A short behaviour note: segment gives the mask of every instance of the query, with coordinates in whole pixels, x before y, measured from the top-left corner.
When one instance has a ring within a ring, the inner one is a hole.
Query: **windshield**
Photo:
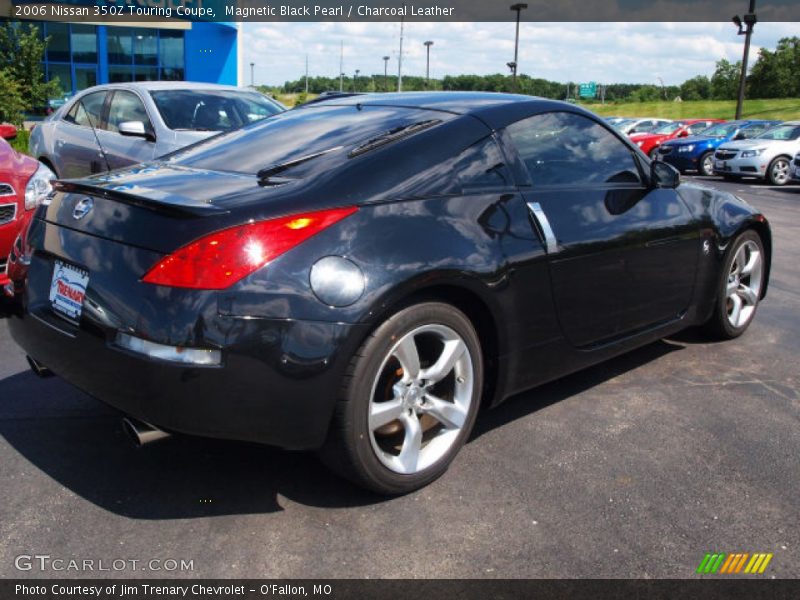
[[[175,130],[218,131],[231,131],[283,111],[281,107],[264,96],[253,92],[241,92],[225,90],[164,90],[152,91],[151,95],[164,121],[169,128]]]
[[[782,125],[768,130],[753,139],[759,139],[785,141],[791,141],[800,138],[800,125]]]
[[[627,124],[632,123],[635,121],[632,119],[627,119],[623,118],[621,119],[616,119],[612,121],[611,122],[612,125],[616,127],[621,127]]]
[[[675,122],[671,123],[668,123],[659,127],[655,129],[652,133],[657,134],[661,134],[668,135],[673,133],[677,131],[684,126],[684,122]]]
[[[725,123],[716,125],[702,131],[700,135],[714,137],[728,137],[736,132],[740,125],[739,123]]]

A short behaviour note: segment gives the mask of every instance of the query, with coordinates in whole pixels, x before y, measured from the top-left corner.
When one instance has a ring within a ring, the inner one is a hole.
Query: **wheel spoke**
[[[462,428],[466,420],[466,410],[461,406],[453,402],[446,401],[426,393],[425,398],[426,402],[424,406],[424,411],[449,429],[458,429]]]
[[[734,327],[739,327],[739,322],[741,315],[741,311],[743,304],[743,299],[737,294],[735,294],[730,298],[733,305],[729,318]]]
[[[452,370],[456,363],[466,350],[466,344],[460,339],[446,341],[441,354],[434,364],[420,373],[420,378],[428,382],[435,383],[445,378]]]
[[[369,423],[370,431],[374,431],[393,421],[399,419],[402,413],[402,401],[396,398],[385,402],[375,403],[371,403],[370,408]]]
[[[741,275],[742,269],[746,262],[746,246],[743,245],[738,249],[734,258],[734,268],[733,273],[736,275]]]
[[[416,379],[419,375],[420,369],[419,355],[413,335],[407,335],[398,345],[394,350],[393,354],[400,363],[403,369],[403,381],[411,381]]]
[[[758,296],[756,292],[751,288],[744,285],[740,285],[737,291],[738,294],[747,305],[751,306],[755,306],[758,301]]]
[[[412,473],[416,471],[422,443],[422,428],[419,420],[415,413],[409,414],[404,414],[401,420],[405,430],[405,435],[402,447],[397,458],[402,466],[405,473]]]
[[[751,250],[749,259],[746,264],[742,267],[741,274],[743,277],[750,276],[754,272],[757,267],[760,267],[761,260],[760,253],[755,250]]]

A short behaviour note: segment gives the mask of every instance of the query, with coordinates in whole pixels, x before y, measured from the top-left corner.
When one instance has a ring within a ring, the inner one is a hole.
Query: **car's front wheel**
[[[790,160],[785,157],[778,157],[772,161],[768,168],[767,173],[768,180],[771,185],[778,186],[782,186],[787,184],[791,178],[790,171]]]
[[[701,175],[708,176],[714,176],[714,153],[711,151],[707,151],[709,152],[704,153],[699,160],[699,168]]]
[[[478,336],[469,319],[453,306],[437,302],[425,302],[405,308],[388,319],[367,339],[351,361],[327,441],[321,452],[322,461],[345,477],[364,487],[383,494],[404,494],[423,487],[443,474],[466,440],[473,426],[479,405],[483,381],[483,363]]]
[[[755,231],[749,230],[738,236],[730,246],[726,254],[723,270],[721,274],[714,314],[706,325],[707,330],[715,337],[726,339],[733,339],[744,333],[754,318],[762,294],[765,271],[765,253],[760,236]]]

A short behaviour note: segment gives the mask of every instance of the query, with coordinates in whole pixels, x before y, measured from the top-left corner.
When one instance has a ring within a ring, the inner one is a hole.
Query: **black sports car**
[[[142,441],[174,432],[268,443],[286,448],[318,450],[324,461],[357,483],[383,493],[403,493],[425,485],[443,473],[469,435],[480,406],[493,406],[511,395],[701,323],[717,337],[733,338],[745,331],[767,289],[772,244],[766,218],[734,195],[682,182],[673,167],[648,158],[603,120],[574,105],[522,96],[476,93],[423,93],[335,97],[208,140],[151,163],[86,179],[59,182],[48,204],[40,208],[29,230],[22,262],[30,261],[10,330],[40,373],[48,368],[90,394],[124,411]]]

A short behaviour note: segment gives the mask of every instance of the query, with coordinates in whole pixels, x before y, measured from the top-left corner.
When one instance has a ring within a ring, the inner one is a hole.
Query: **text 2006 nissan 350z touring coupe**
[[[406,493],[442,475],[469,435],[480,406],[492,406],[508,396],[700,323],[719,338],[734,338],[746,331],[767,288],[772,243],[767,219],[734,195],[683,183],[673,167],[644,157],[627,139],[592,114],[568,104],[520,96],[468,93],[333,97],[218,137],[150,163],[81,180],[58,182],[29,228],[23,260],[29,264],[9,328],[36,368],[46,367],[90,394],[160,431],[261,442],[291,449],[315,449],[332,468],[361,485],[383,493]]]

